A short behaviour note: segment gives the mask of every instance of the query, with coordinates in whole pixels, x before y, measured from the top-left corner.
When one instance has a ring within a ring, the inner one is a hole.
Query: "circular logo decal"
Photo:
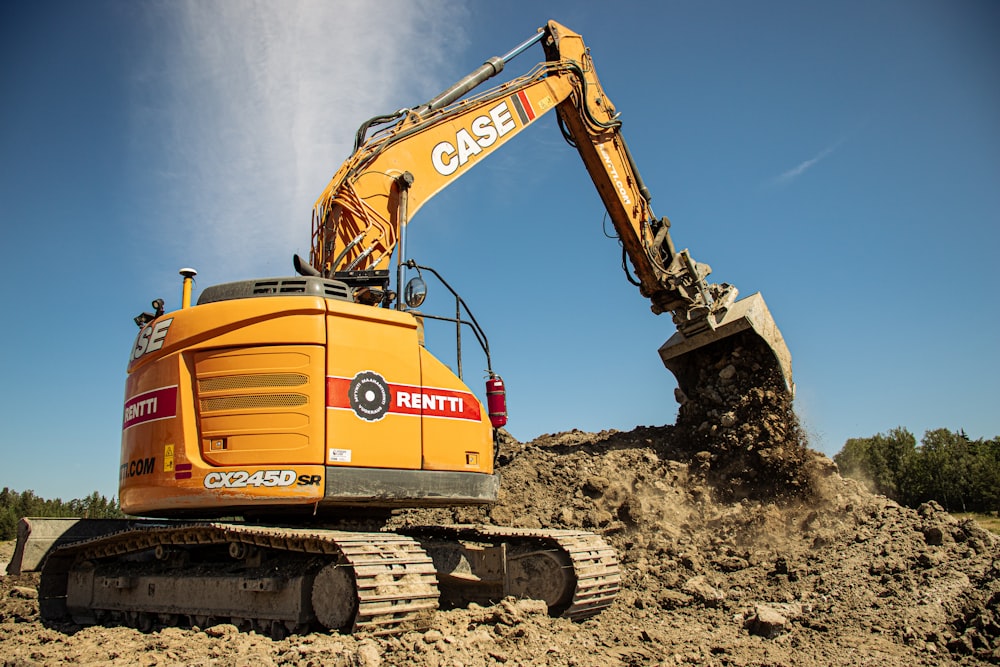
[[[356,415],[368,421],[377,421],[382,419],[388,411],[390,403],[391,395],[388,384],[379,374],[371,371],[364,371],[357,374],[351,382],[349,389],[349,402]]]

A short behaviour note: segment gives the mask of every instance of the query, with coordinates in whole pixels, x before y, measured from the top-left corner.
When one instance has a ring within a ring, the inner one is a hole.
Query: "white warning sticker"
[[[348,449],[342,449],[330,448],[328,451],[328,462],[335,463],[350,463],[351,461],[352,450]]]

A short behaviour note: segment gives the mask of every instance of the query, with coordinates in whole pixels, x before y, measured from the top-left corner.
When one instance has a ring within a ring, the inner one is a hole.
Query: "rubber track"
[[[238,542],[262,548],[329,556],[354,567],[358,596],[358,610],[352,631],[370,634],[390,634],[421,625],[421,619],[437,608],[439,595],[433,562],[414,539],[397,533],[380,533],[250,526],[224,523],[200,523],[168,527],[139,528],[63,547],[51,555],[43,569],[40,597],[51,599],[66,596],[68,570],[78,558],[97,559],[119,556],[156,547],[224,544]],[[57,602],[46,606],[58,615],[59,606]]]
[[[576,587],[570,604],[560,615],[578,622],[598,614],[613,603],[621,585],[621,575],[616,553],[600,536],[590,532],[565,529],[542,529],[516,528],[488,525],[452,525],[436,527],[417,527],[413,532],[425,534],[429,533],[454,539],[467,539],[474,540],[478,537],[487,540],[507,539],[518,540],[540,540],[548,542],[558,548],[568,556],[572,564],[576,580]]]

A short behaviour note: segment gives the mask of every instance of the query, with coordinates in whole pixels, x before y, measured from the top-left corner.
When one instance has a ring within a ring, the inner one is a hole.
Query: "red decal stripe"
[[[141,423],[175,417],[177,410],[177,385],[153,390],[141,393],[126,400],[124,408],[123,425],[123,430]]]
[[[527,116],[530,121],[535,119],[536,115],[533,109],[530,101],[524,90],[517,92],[516,96],[520,101]]]
[[[479,421],[481,416],[478,400],[472,394],[453,390],[390,384],[391,397],[390,413],[420,415],[427,417],[436,417],[461,419]]]
[[[473,394],[455,390],[388,383],[390,395],[388,413],[393,414],[481,421],[480,403]],[[327,407],[331,408],[351,410],[349,392],[352,379],[340,377],[327,377]]]
[[[331,377],[327,376],[327,407],[342,409],[351,409],[348,395],[351,379],[339,377]]]

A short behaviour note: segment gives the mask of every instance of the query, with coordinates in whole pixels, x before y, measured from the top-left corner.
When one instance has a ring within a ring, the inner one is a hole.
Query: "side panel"
[[[488,473],[492,473],[492,429],[485,409],[468,387],[420,344],[416,319],[409,314],[331,302],[328,320],[327,407],[328,441],[327,466]]]
[[[427,470],[440,470],[491,473],[493,469],[493,452],[492,427],[489,421],[487,410],[451,370],[426,350],[421,348],[421,364],[424,383],[422,405],[423,468]],[[462,410],[453,410],[454,400],[451,396],[457,397]]]
[[[325,299],[312,297],[272,297],[205,304],[167,314],[140,333],[131,356],[124,407],[119,490],[123,510],[131,514],[153,516],[239,512],[244,509],[270,505],[309,505],[322,499],[325,469],[323,463]]]
[[[326,464],[333,466],[421,469],[421,440],[420,417],[394,411],[394,401],[398,396],[392,388],[401,385],[421,386],[416,322],[412,317],[395,311],[330,301],[327,322],[327,441]]]

